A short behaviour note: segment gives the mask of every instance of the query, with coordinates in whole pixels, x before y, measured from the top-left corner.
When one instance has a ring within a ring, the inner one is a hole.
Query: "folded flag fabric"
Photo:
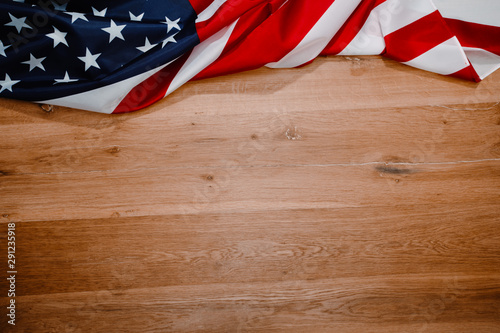
[[[10,98],[71,107],[106,113],[122,113],[141,109],[163,98],[188,81],[254,69],[264,66],[275,68],[291,68],[308,64],[320,55],[382,55],[408,65],[437,73],[478,82],[500,67],[500,1],[496,0],[163,0],[86,1],[69,0],[0,0],[0,97]]]

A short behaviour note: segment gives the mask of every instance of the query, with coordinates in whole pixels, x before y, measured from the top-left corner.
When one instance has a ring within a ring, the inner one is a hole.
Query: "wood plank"
[[[429,205],[429,199],[434,204],[492,205],[497,213],[500,196],[500,160],[472,163],[428,164],[388,166],[384,164],[312,166],[258,167],[231,165],[214,168],[170,168],[143,170],[50,174],[5,175],[0,178],[0,199],[1,215],[8,215],[8,219],[14,221],[46,221],[72,219],[105,218],[115,216],[136,216],[266,210],[275,210],[307,208],[380,207],[382,212],[387,206]]]
[[[500,158],[500,107],[497,94],[500,84],[496,74],[479,85],[463,82],[418,71],[401,71],[401,64],[365,57],[358,61],[326,57],[301,70],[261,70],[189,84],[170,97],[145,111],[127,115],[109,116],[73,111],[61,108],[49,115],[32,104],[6,103],[0,113],[0,170],[7,173],[73,172],[148,168],[166,165],[174,167],[217,166],[228,161],[245,164],[249,150],[254,157],[252,165],[320,164],[404,161],[411,162],[443,162]],[[347,75],[357,66],[371,69],[361,76]],[[365,86],[359,81],[376,79],[378,84]],[[216,104],[206,102],[207,98],[217,100]],[[267,82],[263,88],[260,79]]]
[[[19,317],[27,331],[48,332],[84,332],[90,328],[95,332],[260,332],[330,332],[334,331],[351,332],[400,332],[403,326],[407,332],[476,332],[480,330],[496,332],[499,326],[499,314],[500,281],[484,276],[453,275],[433,276],[424,274],[399,276],[335,279],[293,282],[221,284],[207,286],[178,286],[152,289],[108,290],[97,292],[69,293],[21,297]]]
[[[23,223],[17,225],[19,256],[22,267],[18,291],[19,295],[26,295],[161,287],[179,285],[197,285],[221,283],[256,283],[279,281],[298,281],[307,279],[350,278],[407,274],[460,274],[471,271],[475,274],[500,274],[500,236],[498,232],[498,209],[493,206],[478,209],[457,204],[432,207],[384,207],[383,215],[380,208],[320,209],[241,213],[115,218],[110,219]]]
[[[213,167],[232,161],[239,164],[248,163],[248,155],[252,156],[252,165],[322,164],[384,162],[400,161],[409,162],[445,162],[465,160],[500,159],[499,108],[479,112],[458,111],[446,116],[447,111],[419,108],[345,110],[334,113],[330,110],[318,111],[313,114],[301,111],[283,118],[269,110],[253,115],[229,115],[225,117],[226,121],[240,125],[228,128],[226,122],[192,118],[193,123],[176,124],[169,120],[153,121],[146,119],[142,122],[134,122],[133,129],[126,125],[109,129],[74,129],[68,126],[57,126],[53,123],[38,127],[35,133],[28,132],[21,144],[14,133],[19,130],[18,125],[3,129],[0,163],[2,172],[17,173],[79,172],[148,168],[163,166],[180,167],[206,166]],[[20,144],[26,148],[16,149]]]

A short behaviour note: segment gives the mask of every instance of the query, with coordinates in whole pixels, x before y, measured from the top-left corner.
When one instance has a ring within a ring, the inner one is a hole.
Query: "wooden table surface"
[[[47,113],[36,104],[0,99],[0,136],[1,332],[446,332],[500,332],[500,71],[478,85],[421,71],[377,57],[328,57],[300,69],[280,70],[264,69],[187,84],[165,100],[145,110],[125,115],[105,115],[57,107]],[[8,324],[7,236],[9,223],[16,223],[15,327]]]

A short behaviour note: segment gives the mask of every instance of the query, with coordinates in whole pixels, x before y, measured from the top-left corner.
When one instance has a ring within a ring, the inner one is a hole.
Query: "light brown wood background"
[[[305,68],[286,70],[265,69],[188,84],[165,100],[141,112],[122,115],[104,115],[57,107],[49,113],[30,103],[0,99],[0,152],[1,316],[1,332],[500,332],[500,75],[499,71],[479,85],[423,72],[378,57],[321,58]],[[14,328],[6,323],[7,288],[5,236],[8,222],[17,222],[17,324]]]

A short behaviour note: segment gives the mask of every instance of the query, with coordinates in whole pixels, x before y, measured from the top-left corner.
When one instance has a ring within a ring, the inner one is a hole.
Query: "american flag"
[[[2,0],[0,4],[0,96],[107,113],[122,113],[141,109],[163,98],[188,81],[264,67],[289,68],[306,65],[320,55],[382,55],[408,65],[437,73],[478,82],[500,67],[500,1],[496,0],[163,0],[86,1],[67,0]]]

